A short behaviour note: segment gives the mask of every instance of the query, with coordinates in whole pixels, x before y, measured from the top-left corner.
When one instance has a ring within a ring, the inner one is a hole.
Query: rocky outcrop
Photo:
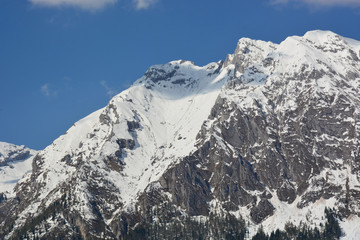
[[[9,163],[13,162],[26,160],[34,154],[34,151],[29,149],[24,146],[19,146],[7,143],[1,142],[0,143],[0,167],[7,166],[8,166]]]

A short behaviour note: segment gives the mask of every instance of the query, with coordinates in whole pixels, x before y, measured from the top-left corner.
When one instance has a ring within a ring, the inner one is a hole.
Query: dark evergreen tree
[[[263,226],[261,225],[258,230],[256,234],[256,235],[253,236],[252,240],[268,240],[269,236],[266,234],[265,233],[263,229]]]
[[[339,224],[335,217],[335,214],[333,210],[326,208],[325,209],[325,216],[327,220],[327,222],[326,222],[323,234],[324,239],[328,240],[339,239],[341,235],[341,229]]]

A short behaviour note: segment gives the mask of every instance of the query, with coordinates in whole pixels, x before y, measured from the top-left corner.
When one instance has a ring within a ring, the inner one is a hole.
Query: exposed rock
[[[139,122],[133,121],[127,121],[128,131],[135,131],[135,130],[140,128],[140,126]]]
[[[5,200],[7,200],[6,195],[4,193],[0,193],[0,204]]]
[[[251,219],[257,224],[262,222],[263,220],[272,215],[275,209],[271,203],[267,200],[262,200],[254,207],[253,207],[250,213]]]
[[[132,139],[119,139],[116,141],[120,148],[122,149],[127,148],[125,149],[130,149],[130,150],[134,149],[135,145],[135,141]]]

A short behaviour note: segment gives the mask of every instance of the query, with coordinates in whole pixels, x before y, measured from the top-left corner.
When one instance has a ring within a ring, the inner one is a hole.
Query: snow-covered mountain
[[[27,148],[24,146],[19,146],[3,142],[0,142],[0,193],[2,197],[6,196],[8,197],[12,196],[14,187],[19,180],[27,173],[31,172],[32,166],[32,160],[37,151]]]
[[[350,239],[360,233],[354,226],[359,225],[360,189],[360,75],[360,42],[342,37],[329,31],[311,31],[301,37],[293,36],[278,44],[244,38],[239,40],[234,54],[228,55],[226,60],[200,67],[188,61],[176,61],[152,67],[128,89],[111,99],[108,105],[74,124],[66,133],[36,155],[33,161],[32,172],[20,180],[14,190],[14,197],[0,202],[0,236],[7,238],[25,236],[48,238],[57,237],[66,238],[77,237],[87,239],[121,238],[144,219],[147,211],[168,202],[184,215],[205,219],[213,213],[226,212],[245,220],[252,236],[261,224],[267,232],[284,228],[287,221],[297,225],[304,221],[313,227],[324,223],[323,215],[325,207],[334,208],[343,229],[343,239]]]

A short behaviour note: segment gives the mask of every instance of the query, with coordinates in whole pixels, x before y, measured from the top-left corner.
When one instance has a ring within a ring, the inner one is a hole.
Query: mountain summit
[[[191,62],[181,60],[151,67],[128,89],[111,99],[108,105],[77,122],[64,134],[35,156],[32,163],[32,172],[19,181],[14,189],[14,196],[0,202],[0,235],[6,239],[25,237],[43,238],[124,239],[147,219],[149,215],[159,211],[165,212],[167,222],[174,222],[185,216],[200,223],[225,214],[245,222],[247,234],[254,235],[260,225],[269,233],[278,229],[283,230],[289,222],[296,226],[305,221],[311,228],[324,226],[324,209],[332,209],[343,231],[342,237],[348,240],[360,233],[353,225],[360,225],[360,42],[340,36],[330,31],[311,31],[302,36],[289,37],[279,44],[243,38],[239,40],[235,52],[222,61],[200,67]],[[151,222],[162,222],[160,215],[151,215]]]

